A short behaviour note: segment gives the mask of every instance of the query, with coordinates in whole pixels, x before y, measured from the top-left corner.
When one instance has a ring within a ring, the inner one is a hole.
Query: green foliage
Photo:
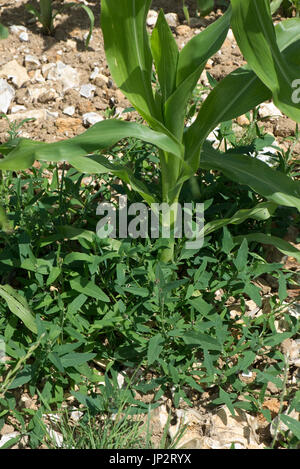
[[[0,39],[5,39],[7,38],[9,33],[7,28],[3,25],[0,22]]]
[[[179,52],[163,13],[160,13],[150,41],[145,26],[146,16],[152,0],[124,1],[117,10],[112,0],[103,0],[101,14],[106,56],[114,80],[149,126],[113,120],[99,123],[82,135],[69,140],[52,144],[43,144],[22,139],[12,151],[2,149],[7,156],[0,164],[1,169],[24,169],[32,165],[34,159],[49,161],[67,161],[77,169],[85,172],[98,174],[112,172],[128,183],[149,203],[156,200],[172,204],[178,200],[184,182],[190,179],[200,166],[206,169],[218,169],[234,180],[243,181],[273,203],[299,207],[300,193],[299,183],[282,174],[276,173],[265,164],[238,154],[232,155],[226,151],[223,156],[213,152],[205,141],[209,133],[219,124],[251,110],[261,102],[272,97],[279,108],[296,121],[300,122],[300,106],[292,102],[292,84],[297,75],[298,61],[296,49],[298,43],[299,19],[290,20],[274,28],[268,2],[234,0],[225,14],[193,39]],[[155,198],[149,193],[143,181],[136,180],[125,166],[109,162],[103,155],[85,156],[105,149],[125,137],[136,137],[155,144],[159,149],[161,194]],[[230,23],[240,47],[249,65],[235,71],[215,86],[202,106],[194,123],[189,127],[185,127],[185,118],[190,98],[208,59],[220,48],[226,37]],[[174,239],[170,241],[161,258],[166,262],[173,259]],[[159,87],[155,92],[152,87],[152,65],[154,61]]]

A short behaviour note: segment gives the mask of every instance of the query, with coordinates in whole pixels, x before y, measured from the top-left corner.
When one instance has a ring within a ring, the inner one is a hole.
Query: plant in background
[[[223,16],[188,42],[180,52],[161,10],[150,40],[146,29],[146,17],[152,0],[123,0],[116,10],[114,0],[103,0],[101,16],[106,56],[113,79],[149,126],[113,119],[98,123],[81,135],[71,139],[49,144],[23,139],[16,143],[0,147],[5,158],[0,161],[0,170],[21,170],[30,167],[35,159],[47,161],[67,161],[81,172],[98,174],[109,173],[116,175],[149,204],[165,202],[170,207],[177,203],[184,183],[192,177],[198,169],[221,171],[232,180],[249,186],[268,202],[260,201],[252,208],[238,211],[233,217],[212,221],[205,226],[205,235],[230,223],[239,224],[248,218],[259,219],[269,219],[279,205],[300,208],[300,184],[281,172],[272,169],[259,160],[234,150],[223,153],[216,151],[206,139],[210,132],[221,122],[227,121],[254,109],[258,104],[272,98],[279,109],[296,122],[300,122],[300,105],[292,102],[293,82],[298,79],[300,59],[298,52],[300,39],[299,19],[293,18],[280,23],[274,29],[268,0],[232,0],[231,6]],[[240,49],[249,64],[234,71],[214,87],[202,105],[195,121],[187,128],[185,117],[190,98],[208,59],[220,49],[231,25]],[[160,182],[159,186],[149,188],[145,181],[136,178],[128,166],[108,160],[102,152],[122,139],[129,137],[137,138],[157,146],[159,150]],[[165,263],[174,260],[175,238],[171,237],[160,253],[160,259]],[[283,240],[264,236],[262,242],[273,243],[280,249],[291,249]],[[159,85],[158,89],[152,88],[152,67],[154,63]],[[169,222],[169,228],[174,229],[176,220],[174,213]]]
[[[300,13],[300,0],[272,0],[271,3],[271,10],[272,14],[274,13],[281,7],[283,11],[284,15],[289,16],[293,10],[296,12],[296,15],[299,19]]]
[[[0,23],[0,39],[5,39],[7,38],[9,33],[8,34],[8,30],[5,26]]]
[[[87,14],[89,18],[90,22],[90,30],[85,43],[87,48],[89,43],[94,25],[94,16],[92,10],[83,3],[77,3],[73,2],[69,3],[65,3],[60,7],[56,11],[53,6],[54,3],[53,0],[40,0],[39,5],[39,10],[30,4],[26,6],[27,10],[37,18],[42,24],[44,33],[52,35],[54,32],[54,21],[57,15],[61,14],[65,11],[70,8],[82,8]]]

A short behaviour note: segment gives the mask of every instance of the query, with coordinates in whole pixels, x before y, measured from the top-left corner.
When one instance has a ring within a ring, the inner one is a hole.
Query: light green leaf
[[[196,120],[187,130],[185,135],[186,153],[188,160],[197,159],[198,153],[203,141],[212,130],[221,122],[233,119],[253,109],[259,104],[272,98],[272,92],[262,82],[252,70],[247,65],[236,70],[223,79],[211,92],[201,107]],[[283,21],[278,24],[275,29],[278,45],[284,56],[287,62],[300,66],[300,54],[298,53],[300,46],[300,19],[294,18]]]
[[[241,155],[230,153],[222,154],[212,148],[210,144],[205,143],[201,154],[200,167],[206,169],[214,169],[222,172],[231,179],[241,184],[244,184],[250,187],[259,194],[265,197],[271,201],[279,205],[294,207],[300,209],[300,183],[292,179],[280,171],[276,171],[258,159],[245,155]]]
[[[271,202],[263,202],[258,204],[254,207],[250,209],[242,209],[237,211],[231,218],[227,218],[213,221],[209,222],[205,225],[204,230],[205,235],[230,224],[239,224],[250,218],[257,220],[266,220],[270,218],[273,214],[278,205]]]
[[[101,288],[96,285],[91,281],[83,277],[79,276],[69,282],[72,289],[89,297],[91,297],[99,300],[105,302],[110,302],[110,301],[109,297],[105,294]]]
[[[151,40],[151,49],[160,85],[162,96],[164,102],[171,95],[174,90],[176,83],[176,78],[177,66],[179,54],[178,47],[162,10],[161,10],[158,17],[156,25],[152,33]]]
[[[248,235],[238,236],[234,238],[234,242],[238,244],[245,239],[249,242],[257,242],[263,244],[272,245],[276,247],[279,251],[286,255],[290,257],[294,257],[300,263],[300,250],[299,250],[286,241],[280,238],[273,236],[261,233],[254,233]]]
[[[99,122],[85,132],[78,136],[67,140],[51,143],[41,143],[24,139],[20,140],[18,144],[4,159],[0,160],[0,169],[5,170],[19,170],[26,169],[32,165],[34,160],[55,161],[67,161],[80,171],[87,173],[111,173],[115,174],[127,183],[132,185],[133,189],[136,190],[150,203],[154,201],[153,195],[148,190],[144,184],[135,178],[130,170],[123,165],[114,164],[101,155],[97,155],[86,157],[85,155],[110,147],[122,139],[129,137],[134,137],[156,145],[163,150],[172,154],[180,160],[183,158],[183,149],[181,145],[171,138],[164,134],[154,131],[147,127],[140,124],[111,119],[106,121]]]
[[[194,331],[189,331],[183,334],[182,338],[187,345],[197,345],[204,350],[215,350],[220,351],[221,347],[217,340],[209,335],[203,334],[197,331],[193,330]]]
[[[277,43],[275,30],[270,12],[270,4],[269,0],[232,0],[232,28],[238,44],[245,58],[252,69],[264,84],[271,90],[274,101],[278,108],[288,116],[297,122],[300,122],[300,103],[293,102],[292,98],[294,93],[293,82],[299,78],[299,68],[288,62],[280,51]]]
[[[128,98],[135,107],[148,115],[156,116],[156,112],[151,83],[152,59],[146,27],[146,17],[152,0],[123,0],[116,5],[115,0],[102,0],[101,5],[101,23],[104,39],[104,45],[107,61],[113,78],[117,85]]]
[[[11,312],[17,316],[24,324],[29,330],[36,334],[37,332],[37,328],[35,323],[35,319],[29,307],[25,298],[16,292],[13,288],[8,285],[2,285],[0,288],[0,296],[6,301],[7,305]]]
[[[281,414],[280,417],[280,419],[289,429],[297,438],[299,441],[300,439],[300,422],[297,420],[289,416],[290,415]]]
[[[60,357],[60,361],[63,367],[68,368],[66,367],[77,366],[87,362],[88,361],[93,359],[97,355],[94,353],[81,353],[74,352],[67,354],[62,357]]]
[[[196,85],[208,59],[219,50],[225,39],[229,28],[230,23],[231,9],[229,9],[223,16],[196,36],[187,43],[180,53],[178,62],[176,82],[176,89],[165,104],[165,125],[177,138],[181,139],[184,127],[184,119],[186,110],[186,106],[192,92]]]
[[[148,363],[149,367],[151,365],[158,359],[163,347],[162,344],[164,343],[164,339],[161,334],[157,334],[149,339],[147,354]]]
[[[0,39],[6,39],[8,36],[9,35],[8,30],[5,26],[0,23]]]

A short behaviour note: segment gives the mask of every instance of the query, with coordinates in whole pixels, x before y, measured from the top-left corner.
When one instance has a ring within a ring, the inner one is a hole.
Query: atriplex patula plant
[[[161,10],[150,40],[146,28],[146,17],[152,0],[122,0],[116,9],[115,0],[102,0],[101,19],[106,55],[113,79],[148,125],[112,119],[98,123],[81,135],[71,139],[50,144],[23,139],[0,148],[5,157],[0,162],[0,170],[20,170],[30,167],[35,159],[49,161],[67,161],[81,172],[101,174],[109,172],[116,175],[138,193],[147,203],[164,202],[171,206],[178,201],[183,184],[199,169],[223,171],[232,180],[249,186],[267,200],[248,210],[240,210],[230,219],[217,220],[206,225],[205,234],[230,223],[240,223],[247,218],[265,219],[270,217],[278,205],[297,207],[300,211],[300,183],[269,167],[265,163],[246,155],[233,152],[220,153],[212,148],[206,140],[207,136],[219,123],[232,119],[253,109],[260,103],[272,98],[279,109],[296,122],[300,122],[300,105],[292,98],[299,78],[299,66],[300,20],[296,18],[286,20],[274,27],[271,16],[269,0],[232,0],[231,6],[222,17],[188,42],[180,52]],[[185,126],[186,107],[208,59],[218,51],[225,39],[230,25],[248,65],[237,69],[216,85],[203,104],[194,123],[190,127]],[[141,180],[137,180],[127,166],[109,161],[101,152],[126,137],[135,137],[155,145],[159,148],[160,168],[160,185],[158,190],[149,187]],[[161,260],[165,262],[173,260],[175,239],[171,239],[161,253]],[[152,82],[153,62],[159,84],[159,89],[153,89]],[[174,216],[170,221],[171,225],[175,223]]]
[[[43,29],[46,34],[53,34],[54,30],[54,20],[57,15],[62,13],[66,10],[70,8],[78,7],[84,9],[88,16],[90,21],[90,30],[88,35],[86,39],[86,46],[88,46],[91,36],[94,25],[94,16],[92,10],[87,6],[83,3],[77,3],[73,2],[69,3],[65,3],[57,9],[54,9],[54,4],[53,0],[40,0],[39,5],[39,10],[30,4],[26,6],[27,10],[31,13],[42,23]]]

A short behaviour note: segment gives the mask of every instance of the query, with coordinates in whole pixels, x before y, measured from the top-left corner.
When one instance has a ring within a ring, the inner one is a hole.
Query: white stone
[[[20,41],[23,42],[28,42],[29,40],[29,36],[27,32],[22,32],[19,36]]]
[[[100,71],[99,67],[96,66],[90,76],[90,80],[94,80],[96,78]]]
[[[47,87],[39,85],[34,86],[32,85],[27,88],[27,92],[31,102],[35,103],[38,101],[39,97],[48,92],[49,91]]]
[[[12,60],[4,65],[0,70],[0,77],[4,77],[10,79],[12,79],[12,83],[18,88],[19,88],[26,82],[30,80],[30,79],[27,73],[26,68],[18,64],[17,60]]]
[[[63,112],[64,114],[69,116],[73,116],[75,112],[75,107],[73,106],[69,106],[65,108],[64,108]]]
[[[47,425],[47,429],[49,436],[56,447],[61,448],[63,445],[63,438],[62,434],[59,433],[48,426]]]
[[[10,29],[9,27],[11,33],[16,34],[20,33],[21,32],[27,32],[27,28],[25,26],[19,25],[12,25],[11,27],[10,25]]]
[[[178,23],[179,25],[178,15],[175,13],[168,13],[164,15],[167,22],[170,27],[177,27]]]
[[[104,120],[104,119],[101,115],[94,112],[88,112],[90,113],[85,113],[83,116],[83,124],[86,125],[93,125]]]
[[[84,413],[80,411],[75,408],[74,409],[70,414],[70,418],[71,417],[73,421],[78,422],[80,419],[84,414]]]
[[[16,106],[12,106],[11,111],[12,114],[23,111],[26,111],[26,107],[22,105],[14,105]]]
[[[158,13],[154,10],[149,10],[146,22],[149,27],[153,27],[156,23],[158,17]]]
[[[42,65],[38,58],[30,54],[27,54],[25,57],[24,62],[28,69],[31,70],[35,70]]]
[[[235,39],[235,38],[232,30],[231,27],[228,31],[227,35],[227,39],[229,39],[232,43]]]
[[[85,84],[81,86],[80,91],[80,95],[86,98],[91,99],[94,95],[94,91],[96,90],[96,86],[91,84]]]
[[[75,88],[79,87],[80,83],[79,76],[77,70],[70,66],[65,64],[59,60],[54,66],[51,64],[47,64],[47,66],[44,66],[42,70],[45,77],[44,69],[48,71],[47,78],[48,80],[59,81],[63,84],[63,91],[67,91],[68,89]]]
[[[9,85],[5,79],[0,78],[0,112],[6,114],[9,107],[11,103],[14,98],[15,94],[13,87]]]
[[[278,117],[282,116],[282,114],[280,110],[272,103],[274,102],[269,102],[271,103],[263,103],[260,105],[259,112],[259,116],[262,118],[271,117],[275,118],[274,117],[278,118]]]
[[[7,116],[9,120],[9,121],[13,121],[26,119],[31,118],[35,119],[38,121],[47,120],[45,119],[50,118],[50,116],[46,109],[35,109],[37,110],[32,110],[24,112],[19,112],[14,114],[10,114]]]
[[[2,436],[0,440],[0,448],[2,447],[11,440],[15,438],[20,434],[16,432],[12,432],[14,433],[9,433],[5,435]]]
[[[37,69],[35,72],[34,76],[32,77],[31,82],[43,83],[45,82],[45,78],[44,78],[40,69]]]

